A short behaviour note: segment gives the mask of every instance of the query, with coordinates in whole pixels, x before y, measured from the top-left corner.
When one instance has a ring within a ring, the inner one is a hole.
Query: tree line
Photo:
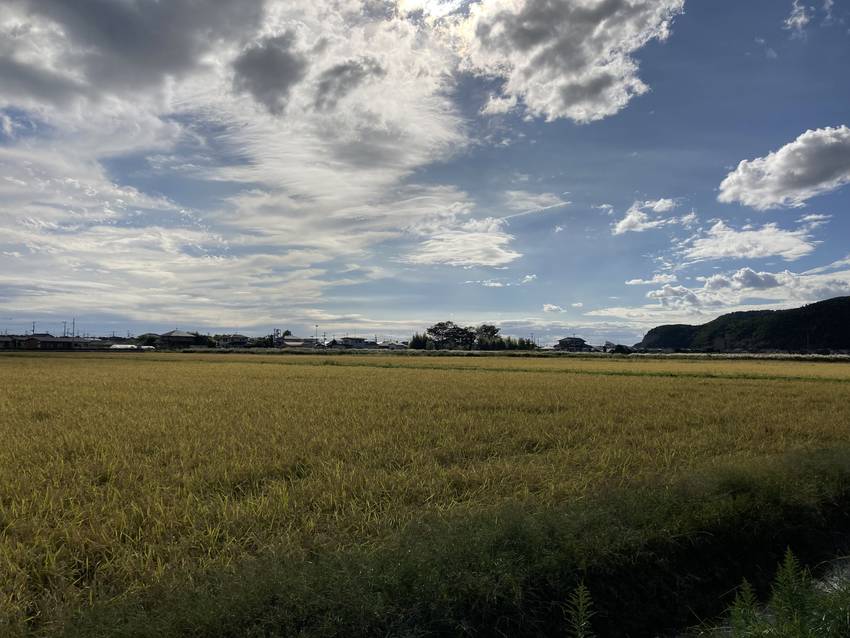
[[[436,323],[423,333],[415,333],[409,341],[409,348],[421,350],[532,350],[536,349],[536,344],[530,339],[500,336],[500,328],[489,324],[482,324],[476,327],[472,326],[463,327],[450,321]]]

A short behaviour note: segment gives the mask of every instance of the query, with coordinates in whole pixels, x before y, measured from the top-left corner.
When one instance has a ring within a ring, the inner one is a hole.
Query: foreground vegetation
[[[543,635],[568,628],[564,606],[581,581],[591,590],[597,614],[593,620],[598,635],[626,635],[693,624],[693,613],[715,610],[721,593],[777,561],[789,543],[805,560],[825,557],[835,546],[835,532],[849,527],[844,507],[850,500],[850,455],[843,447],[850,429],[850,366],[806,362],[505,359],[179,355],[86,355],[0,356],[0,633],[47,635],[207,636],[366,635]]]
[[[813,578],[809,570],[802,566],[789,549],[777,571],[768,603],[762,607],[751,585],[747,580],[743,581],[728,612],[727,623],[721,627],[701,631],[694,635],[703,638],[844,638],[850,635],[850,581],[845,573],[832,574],[830,578],[819,581]],[[576,610],[584,611],[589,603],[584,602],[584,607]]]

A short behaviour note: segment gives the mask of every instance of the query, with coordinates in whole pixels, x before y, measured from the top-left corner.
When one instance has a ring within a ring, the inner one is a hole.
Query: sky
[[[548,343],[567,335],[632,344],[659,323],[703,323],[730,311],[797,306],[850,293],[850,4],[844,0],[246,0],[4,0],[0,8],[0,332],[63,332],[63,320],[90,334],[181,330],[267,334],[275,327],[301,335],[405,337],[443,319],[466,325],[495,322],[507,334]]]

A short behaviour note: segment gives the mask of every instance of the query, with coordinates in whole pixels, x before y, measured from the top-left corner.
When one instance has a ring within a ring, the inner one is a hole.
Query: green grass
[[[760,606],[756,593],[746,578],[742,583],[728,612],[727,622],[721,626],[697,631],[694,636],[717,638],[846,638],[850,633],[850,585],[846,573],[821,581],[815,580],[809,570],[802,566],[789,548],[777,570],[767,604]]]
[[[462,627],[511,628],[519,635],[568,624],[562,609],[580,580],[585,580],[598,607],[595,623],[614,627],[614,595],[630,600],[635,627],[658,623],[681,592],[705,607],[727,578],[734,584],[762,559],[775,563],[778,542],[808,543],[835,526],[850,469],[844,454],[821,451],[844,446],[850,432],[850,366],[839,363],[760,361],[688,361],[567,359],[244,356],[160,355],[0,356],[0,634],[69,635],[152,635],[336,635],[456,635]],[[659,579],[657,608],[641,613],[638,570],[651,568],[677,585]],[[736,537],[754,558],[743,562],[729,545]],[[710,570],[690,556],[716,556]]]

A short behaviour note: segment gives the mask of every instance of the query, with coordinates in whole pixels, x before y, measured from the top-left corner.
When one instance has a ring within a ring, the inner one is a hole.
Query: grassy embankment
[[[561,605],[578,582],[587,582],[599,613],[594,619],[599,635],[624,635],[686,624],[718,604],[718,595],[748,576],[770,575],[787,543],[805,558],[818,558],[836,542],[831,532],[849,527],[841,506],[850,496],[850,455],[844,449],[850,430],[850,365],[811,362],[524,359],[255,357],[186,355],[0,356],[0,633],[85,635],[455,635],[467,626],[480,634],[542,635],[565,625]]]

